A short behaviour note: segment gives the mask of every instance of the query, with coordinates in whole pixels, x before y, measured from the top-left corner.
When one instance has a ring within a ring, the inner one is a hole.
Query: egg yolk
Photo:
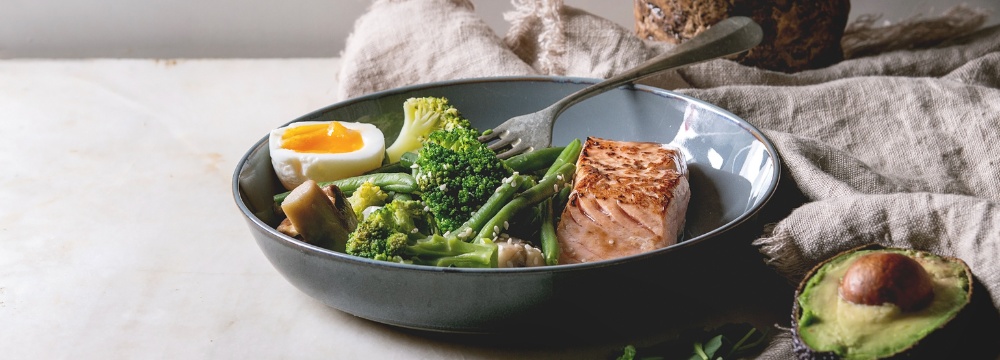
[[[363,147],[364,143],[360,132],[346,128],[339,122],[335,121],[328,124],[322,124],[306,125],[287,129],[282,136],[281,148],[306,153],[346,153],[356,151]]]

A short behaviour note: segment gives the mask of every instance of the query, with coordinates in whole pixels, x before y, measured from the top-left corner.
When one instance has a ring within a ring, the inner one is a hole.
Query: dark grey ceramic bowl
[[[699,100],[660,89],[640,86],[617,89],[594,97],[569,108],[556,122],[553,145],[593,136],[621,140],[671,142],[681,147],[688,158],[692,193],[683,242],[653,252],[625,258],[592,263],[516,269],[468,269],[423,267],[357,258],[300,242],[277,232],[270,198],[282,189],[271,167],[266,136],[253,145],[236,167],[233,182],[234,198],[261,250],[280,273],[301,291],[340,311],[382,323],[437,332],[488,333],[580,329],[611,326],[639,326],[644,323],[688,319],[696,315],[722,281],[746,272],[734,254],[747,254],[748,243],[758,234],[742,230],[773,195],[779,179],[780,161],[772,145],[759,130],[725,110]],[[596,80],[554,77],[504,77],[451,81],[406,87],[372,94],[334,104],[294,120],[347,121],[369,122],[381,127],[387,139],[395,139],[401,125],[403,100],[417,96],[444,96],[480,129],[488,129],[512,116],[535,111]]]

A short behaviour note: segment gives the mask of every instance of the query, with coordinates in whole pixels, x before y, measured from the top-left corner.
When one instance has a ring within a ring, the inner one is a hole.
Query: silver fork
[[[497,155],[503,160],[515,155],[551,146],[553,125],[558,116],[568,107],[593,96],[665,70],[673,69],[746,51],[759,44],[763,36],[762,31],[758,24],[746,17],[732,17],[719,22],[692,38],[678,45],[669,51],[655,57],[629,70],[577,91],[539,111],[510,118],[478,138],[480,142],[490,143],[489,147],[495,151],[511,147]]]

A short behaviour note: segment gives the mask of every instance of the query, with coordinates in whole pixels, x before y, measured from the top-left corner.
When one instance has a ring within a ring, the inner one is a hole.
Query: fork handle
[[[669,51],[650,59],[631,69],[575,92],[550,105],[545,111],[550,113],[553,119],[557,117],[567,108],[581,101],[603,92],[613,89],[665,70],[677,68],[743,52],[753,48],[761,42],[763,34],[759,25],[747,17],[738,16],[724,19],[692,38],[676,46]]]

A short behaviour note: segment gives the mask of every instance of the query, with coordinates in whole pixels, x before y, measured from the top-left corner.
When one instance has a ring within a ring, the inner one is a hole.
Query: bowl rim
[[[281,233],[264,222],[251,211],[243,199],[239,183],[241,171],[249,160],[268,140],[268,133],[253,144],[237,163],[232,179],[232,188],[234,199],[243,216],[256,226],[263,229],[271,239],[295,250],[326,258],[382,268],[453,273],[529,273],[569,271],[613,266],[648,258],[690,247],[738,226],[755,216],[773,197],[781,180],[782,159],[773,144],[760,129],[738,116],[718,106],[696,98],[661,88],[639,84],[625,85],[630,91],[641,91],[664,97],[678,98],[691,103],[696,103],[708,110],[718,113],[746,131],[764,145],[771,158],[772,163],[771,178],[759,202],[732,220],[703,234],[666,247],[639,254],[618,258],[593,262],[532,267],[504,268],[458,268],[405,264],[369,259],[338,252],[303,242]],[[304,121],[320,116],[330,110],[390,95],[444,86],[480,83],[513,82],[533,82],[593,84],[603,80],[598,78],[563,76],[528,75],[524,76],[499,76],[468,78],[421,83],[383,90],[339,101],[304,114],[277,127],[282,127],[295,122]]]

